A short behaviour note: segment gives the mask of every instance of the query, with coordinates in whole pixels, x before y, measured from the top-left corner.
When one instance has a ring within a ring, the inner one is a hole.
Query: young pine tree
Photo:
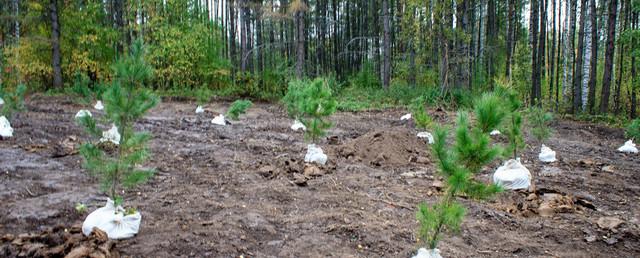
[[[416,98],[412,104],[412,111],[415,123],[417,128],[420,129],[425,130],[431,128],[433,125],[433,121],[432,119],[426,111],[424,107],[425,100],[424,97],[418,97],[420,98]]]
[[[252,102],[248,100],[237,100],[232,103],[227,112],[227,117],[228,117],[233,120],[238,120],[240,115],[246,113],[246,110],[252,106]]]
[[[208,88],[204,86],[196,90],[196,99],[197,105],[202,106],[209,102],[213,94],[213,92]]]
[[[290,83],[287,94],[283,100],[290,115],[301,120],[307,129],[305,132],[305,138],[312,141],[313,143],[317,143],[318,139],[325,135],[325,131],[333,125],[324,118],[329,116],[335,112],[337,107],[337,102],[333,96],[327,81],[322,78],[318,78],[312,81],[298,81]]]
[[[542,144],[550,137],[553,131],[549,125],[553,119],[553,114],[549,112],[545,112],[542,108],[537,107],[533,107],[529,110],[528,119],[531,132],[538,142]]]
[[[501,149],[491,145],[490,138],[487,132],[495,129],[504,116],[504,112],[500,112],[495,116],[488,116],[478,117],[475,125],[471,127],[467,112],[458,112],[454,141],[452,145],[447,142],[447,128],[437,128],[435,132],[435,141],[432,147],[432,151],[437,160],[440,174],[444,177],[446,184],[446,192],[437,203],[431,206],[424,204],[418,206],[417,218],[420,224],[419,239],[430,249],[436,248],[442,234],[447,231],[457,232],[465,214],[465,208],[456,201],[456,195],[463,195],[476,199],[485,199],[490,197],[501,190],[499,186],[492,184],[488,185],[474,179],[474,175],[482,171],[482,167],[490,163],[501,153]],[[499,110],[499,103],[494,95],[487,95],[480,101],[476,103],[475,110],[476,114],[483,114],[487,110]]]
[[[80,152],[85,161],[85,167],[100,180],[102,190],[106,191],[114,201],[117,206],[122,204],[122,199],[119,195],[122,187],[132,187],[148,179],[153,174],[153,170],[143,169],[139,166],[150,156],[147,144],[151,137],[150,133],[134,131],[134,123],[148,111],[159,103],[159,98],[151,93],[146,87],[151,78],[153,70],[144,60],[144,48],[141,40],[137,40],[132,44],[129,55],[116,63],[113,67],[113,79],[110,83],[110,86],[103,95],[106,119],[117,126],[121,138],[116,152],[112,154],[106,153],[93,143],[86,143],[81,146]],[[77,120],[86,130],[90,134],[96,137],[100,137],[102,133],[91,116],[83,116]]]
[[[634,119],[626,128],[625,132],[625,136],[630,139],[632,139],[635,141],[639,141],[640,139],[640,119]]]
[[[496,88],[496,95],[500,101],[499,109],[503,109],[506,115],[505,127],[505,134],[509,141],[509,144],[505,150],[504,156],[507,157],[511,156],[513,159],[517,159],[519,149],[525,148],[525,144],[522,132],[522,116],[520,113],[520,109],[522,104],[518,97],[517,93],[511,87],[510,82],[498,81],[498,85]]]
[[[1,84],[0,87],[0,97],[4,102],[4,104],[0,106],[0,116],[5,116],[9,120],[11,120],[12,116],[16,113],[24,110],[25,108],[24,98],[26,91],[26,86],[23,84],[19,84],[13,91],[9,91],[5,89]]]

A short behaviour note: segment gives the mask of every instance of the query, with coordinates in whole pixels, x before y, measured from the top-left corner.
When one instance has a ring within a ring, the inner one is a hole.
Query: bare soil
[[[417,250],[415,207],[421,202],[434,203],[443,187],[425,141],[417,138],[412,125],[398,120],[407,110],[393,110],[335,114],[332,118],[335,126],[320,144],[329,156],[329,164],[305,174],[303,161],[306,145],[301,132],[293,132],[289,127],[292,122],[279,105],[259,102],[237,121],[226,127],[212,125],[209,121],[231,103],[222,100],[208,105],[206,114],[196,115],[194,102],[166,100],[135,126],[139,129],[150,131],[154,137],[151,143],[153,156],[148,165],[158,170],[149,182],[125,192],[126,205],[136,207],[143,217],[140,233],[132,239],[116,241],[113,253],[135,257],[409,257]],[[489,201],[480,202],[459,198],[467,208],[467,216],[459,234],[444,238],[438,245],[445,257],[640,257],[640,156],[619,153],[615,149],[625,142],[622,130],[581,122],[561,120],[554,123],[555,134],[546,144],[558,153],[559,162],[545,165],[536,160],[540,145],[531,139],[522,156],[524,163],[535,176],[537,195],[526,192],[506,192]],[[15,137],[0,141],[0,256],[18,256],[16,240],[35,235],[57,234],[61,228],[71,232],[81,224],[85,216],[73,209],[77,202],[87,204],[89,212],[103,205],[107,197],[98,190],[98,183],[81,166],[82,160],[74,148],[88,138],[72,119],[81,107],[67,98],[35,96],[28,101],[28,110],[12,119]],[[478,177],[490,182],[491,174],[500,164],[496,162]],[[431,111],[440,120],[452,121],[452,114],[441,111]],[[40,248],[53,248],[61,243],[45,240]]]

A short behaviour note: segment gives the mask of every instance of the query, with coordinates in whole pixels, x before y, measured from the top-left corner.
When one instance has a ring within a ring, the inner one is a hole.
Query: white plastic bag
[[[502,133],[498,130],[494,130],[490,132],[491,137],[492,136],[499,135]]]
[[[505,164],[497,169],[493,176],[493,182],[496,184],[501,186],[506,189],[528,189],[530,185],[531,181],[531,174],[528,169],[521,164],[519,160],[512,159],[505,162]]]
[[[403,120],[410,120],[412,117],[411,113],[409,113],[404,115],[400,118],[401,122]]]
[[[0,99],[0,105],[3,105],[5,103],[3,99],[1,97]]]
[[[309,146],[308,144],[308,149],[306,154],[305,157],[305,162],[310,163],[314,162],[321,165],[325,165],[327,160],[327,155],[323,153],[323,151],[320,147],[316,147],[316,145],[314,144],[310,144]]]
[[[556,152],[552,150],[548,147],[543,144],[541,147],[541,150],[539,154],[539,160],[543,162],[547,162],[548,163],[557,161],[556,160]]]
[[[419,132],[417,135],[417,137],[427,139],[427,140],[429,144],[433,144],[434,143],[434,139],[431,133],[427,132]]]
[[[81,118],[87,116],[92,117],[92,115],[90,111],[86,110],[83,109],[83,110],[78,111],[75,116],[76,119]]]
[[[618,147],[618,151],[628,153],[638,153],[638,148],[637,150],[636,144],[633,143],[633,140],[628,140],[624,145],[619,148]]]
[[[430,249],[420,248],[415,256],[411,257],[414,258],[443,258],[441,257],[439,249]]]
[[[306,131],[306,126],[298,120],[295,120],[291,127],[292,130],[297,131],[300,129],[303,129],[301,130]]]
[[[121,206],[115,207],[113,200],[108,199],[105,206],[96,210],[89,214],[83,223],[82,230],[84,235],[89,236],[95,226],[106,233],[110,239],[123,239],[132,237],[138,233],[141,220],[141,214],[138,212],[128,215],[124,215],[125,211]]]
[[[95,109],[98,110],[103,110],[104,108],[103,103],[102,105],[102,101],[98,100],[96,104],[94,106]]]
[[[110,129],[106,131],[103,131],[103,136],[100,140],[100,142],[104,142],[109,141],[117,145],[119,145],[121,136],[120,135],[118,131],[118,129],[114,123]]]
[[[195,111],[196,114],[204,113],[204,110],[202,106],[198,105]]]
[[[13,129],[10,124],[10,123],[5,116],[1,116],[0,119],[0,136],[3,137],[12,137],[13,135]]]
[[[218,125],[222,125],[222,126],[226,125],[226,123],[224,115],[221,114],[213,118],[211,122],[214,124]]]

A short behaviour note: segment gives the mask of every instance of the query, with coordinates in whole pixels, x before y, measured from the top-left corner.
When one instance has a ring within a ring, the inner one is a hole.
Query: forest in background
[[[219,94],[275,99],[285,94],[289,80],[318,77],[327,77],[335,91],[345,96],[341,105],[376,101],[406,104],[418,97],[434,102],[443,100],[463,105],[475,94],[492,90],[496,84],[513,86],[527,106],[539,105],[562,113],[609,114],[630,118],[637,117],[637,99],[640,83],[637,73],[640,53],[640,35],[639,24],[640,0],[502,0],[295,0],[291,1],[219,0],[3,0],[0,6],[0,83],[8,88],[25,83],[31,91],[59,91],[72,86],[80,74],[86,75],[95,85],[112,75],[111,66],[136,38],[141,38],[148,47],[147,59],[156,71],[152,85],[157,90],[178,94],[207,87]]]

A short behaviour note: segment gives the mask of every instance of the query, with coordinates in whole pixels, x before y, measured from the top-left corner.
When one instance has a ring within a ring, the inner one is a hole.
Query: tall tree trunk
[[[515,16],[515,0],[508,0],[508,15],[507,19],[508,23],[507,28],[506,49],[507,53],[506,62],[505,76],[509,79],[511,78],[511,66],[512,62],[513,50],[512,45],[514,44],[515,40],[514,36],[515,32],[515,23],[518,22]]]
[[[605,62],[603,79],[601,96],[600,109],[600,113],[607,113],[609,106],[610,91],[612,78],[612,72],[614,59],[615,45],[615,32],[617,13],[617,0],[610,0],[609,5],[608,23],[607,30],[607,36],[605,56]]]
[[[235,73],[237,65],[236,42],[236,28],[235,17],[236,9],[235,5],[234,0],[229,0],[228,5],[229,12],[228,16],[230,25],[229,26],[229,53],[232,66],[232,80],[236,81],[235,80]]]
[[[116,28],[122,37],[118,42],[117,45],[117,50],[119,54],[124,54],[124,47],[126,44],[126,38],[128,38],[128,33],[125,29],[125,25],[124,14],[126,4],[125,1],[127,0],[113,0],[114,2],[115,25]]]
[[[548,86],[549,88],[549,99],[551,104],[553,99],[554,81],[555,77],[556,61],[555,57],[556,45],[556,39],[557,41],[556,34],[556,0],[551,0],[552,20],[552,36],[549,47],[550,49],[549,62],[550,64]],[[562,8],[557,8],[560,9]]]
[[[546,38],[547,30],[546,32],[547,22],[547,4],[546,0],[540,0],[541,2],[539,15],[540,15],[539,37],[538,46],[538,68],[540,74],[542,71],[546,71],[545,55],[546,45]],[[535,96],[538,101],[538,105],[542,105],[542,99],[541,75],[539,75],[535,86],[537,87],[536,92],[536,96]]]
[[[582,106],[582,77],[584,54],[585,23],[586,19],[586,12],[587,8],[586,6],[587,0],[581,0],[580,17],[578,37],[578,44],[577,48],[578,52],[576,56],[576,65],[573,82],[573,104],[571,109],[572,113],[578,113]]]
[[[559,28],[558,33],[558,39],[556,48],[557,50],[556,61],[557,67],[555,75],[555,111],[559,111],[559,104],[560,86],[559,82],[560,74],[559,75],[560,69],[560,58],[562,54],[562,50],[561,45],[563,41],[563,35],[562,31],[564,31],[562,23],[560,20],[558,20],[558,24]],[[562,1],[558,0],[558,6],[557,4],[558,14],[559,19],[562,17]],[[565,60],[564,64],[566,69],[567,62]]]
[[[618,50],[618,73],[615,93],[614,96],[614,111],[617,116],[620,113],[622,105],[621,102],[621,94],[623,71],[623,65],[624,57],[622,54],[625,48],[625,44],[621,41]],[[619,28],[621,31],[621,35],[628,29],[629,7],[630,3],[629,0],[621,0],[621,13],[621,18],[619,22],[620,23]]]
[[[531,0],[531,27],[530,29],[531,33],[532,61],[532,66],[531,81],[532,85],[531,87],[530,102],[531,106],[536,105],[537,101],[537,90],[539,89],[540,69],[538,59],[539,58],[538,51],[538,30],[539,20],[538,22],[540,8],[538,0]]]
[[[60,28],[58,16],[58,11],[57,0],[50,0],[49,7],[51,23],[51,37],[52,59],[53,81],[53,87],[58,89],[62,88],[63,84],[62,79],[61,64],[60,41]]]
[[[488,0],[487,7],[486,39],[486,43],[485,45],[488,51],[486,55],[485,63],[485,67],[488,79],[492,80],[495,74],[495,69],[494,67],[496,62],[495,58],[497,50],[497,39],[498,35],[497,30],[496,4],[495,0]]]
[[[296,65],[296,76],[299,80],[304,77],[305,49],[305,29],[304,12],[305,14],[304,8],[299,8],[301,9],[295,11],[296,35],[297,33],[296,40],[296,54],[297,58]]]
[[[566,1],[565,3],[566,11],[564,23],[564,40],[563,51],[564,55],[563,64],[563,77],[562,90],[563,100],[566,100],[568,95],[568,90],[572,84],[571,77],[573,75],[571,71],[573,70],[573,51],[572,44],[574,37],[570,28],[571,26],[571,20],[572,16],[570,15],[571,11],[571,5],[574,5],[573,1]]]
[[[637,111],[637,95],[639,80],[638,76],[636,73],[636,59],[635,55],[632,55],[631,60],[631,84],[632,82],[631,91],[631,97],[630,118],[635,120]],[[638,30],[638,12],[633,12],[633,16],[632,20],[633,28],[634,30]],[[636,38],[632,38],[631,45],[633,46],[637,46]]]
[[[593,115],[593,109],[595,105],[597,73],[598,51],[598,30],[597,21],[596,4],[595,0],[589,0],[590,14],[591,44],[589,72],[588,91],[588,99],[587,97],[588,111]]]
[[[255,28],[256,40],[255,45],[256,53],[257,65],[256,69],[258,73],[262,72],[264,70],[263,51],[262,52],[264,42],[263,41],[262,29],[263,25],[262,12],[262,6],[261,1],[257,1],[254,11],[255,15]]]
[[[389,88],[391,72],[391,64],[390,47],[391,41],[390,36],[391,30],[390,26],[389,7],[388,0],[382,0],[383,22],[383,70],[382,79],[384,90]]]
[[[248,22],[246,22],[248,19],[248,10],[247,12],[248,7],[246,1],[247,0],[239,0],[238,2],[240,10],[240,17],[239,21],[240,25],[240,35],[241,53],[240,57],[241,67],[241,72],[246,72],[247,70],[248,50],[248,34],[249,28],[247,28]]]

